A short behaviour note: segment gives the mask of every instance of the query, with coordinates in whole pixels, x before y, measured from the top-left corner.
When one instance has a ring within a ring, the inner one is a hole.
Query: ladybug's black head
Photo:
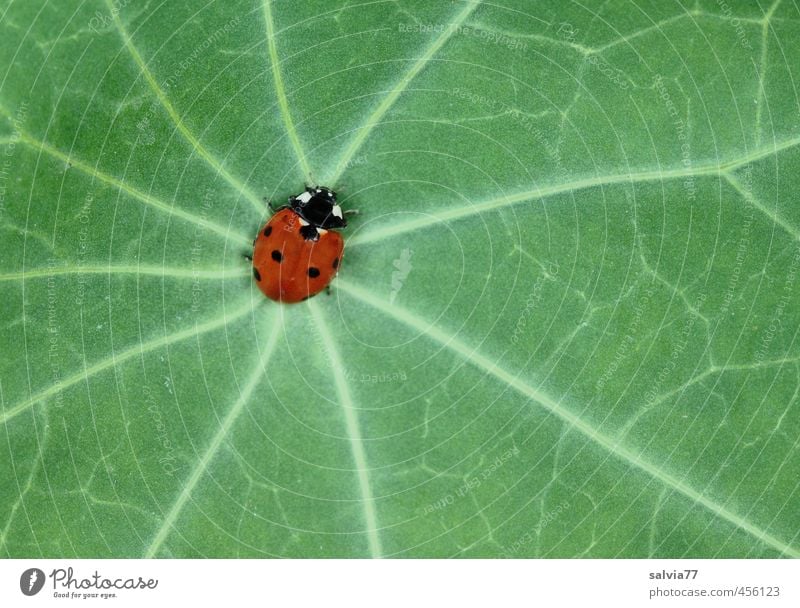
[[[345,227],[347,223],[337,202],[335,192],[325,187],[307,187],[303,193],[289,198],[289,205],[301,218],[316,228],[328,229]]]

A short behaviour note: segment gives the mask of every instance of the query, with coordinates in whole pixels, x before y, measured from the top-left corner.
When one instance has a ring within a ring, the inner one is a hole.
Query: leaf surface
[[[450,557],[800,557],[800,347],[800,215],[798,211],[800,14],[796,3],[612,3],[283,1],[54,3],[5,1],[0,6],[0,203],[2,311],[0,377],[0,548],[10,557]],[[292,307],[269,302],[257,290],[243,256],[268,215],[264,197],[280,203],[310,182],[339,188],[344,208],[361,210],[346,230],[348,249],[332,293]]]

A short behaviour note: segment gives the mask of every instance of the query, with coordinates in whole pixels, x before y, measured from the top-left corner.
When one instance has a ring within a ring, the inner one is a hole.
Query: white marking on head
[[[304,192],[295,198],[299,199],[298,200],[305,204],[309,202],[312,196],[312,194],[308,192]]]
[[[323,235],[327,233],[328,231],[325,229],[324,229],[317,227],[316,229],[318,234],[321,235]]]
[[[341,208],[338,204],[333,206],[332,213],[335,217],[341,218],[343,217]]]
[[[310,224],[302,218],[299,218],[299,223],[300,221],[301,226],[307,226]]]

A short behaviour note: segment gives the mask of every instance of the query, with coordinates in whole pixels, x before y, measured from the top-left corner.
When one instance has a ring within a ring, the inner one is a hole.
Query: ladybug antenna
[[[268,197],[264,196],[263,199],[267,206],[271,211],[275,212],[280,209],[280,207],[275,205],[273,201]]]

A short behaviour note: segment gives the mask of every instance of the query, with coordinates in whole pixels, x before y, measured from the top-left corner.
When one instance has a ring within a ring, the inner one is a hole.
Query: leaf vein
[[[775,12],[779,6],[782,0],[775,0],[764,16],[762,21],[760,63],[757,72],[758,90],[757,92],[755,124],[756,128],[756,143],[760,145],[762,136],[762,111],[763,106],[767,101],[765,87],[765,83],[768,59],[768,53],[769,31],[771,27],[770,22]]]
[[[115,26],[120,35],[126,48],[152,91],[175,125],[178,130],[189,143],[197,154],[204,160],[249,201],[260,214],[263,210],[262,200],[237,178],[232,175],[203,145],[188,128],[153,76],[121,21],[119,15],[119,10],[113,6],[111,0],[105,0]]]
[[[776,225],[780,227],[784,230],[797,241],[800,241],[800,230],[792,225],[782,217],[778,215],[776,211],[769,208],[756,198],[752,193],[738,178],[731,174],[724,174],[726,181],[750,204]]]
[[[294,124],[288,104],[288,100],[280,67],[280,62],[278,54],[272,11],[271,0],[263,0],[263,10],[267,33],[268,48],[276,93],[282,118],[288,135],[302,169],[306,176],[310,179],[311,170]]]
[[[328,182],[334,184],[338,181],[347,166],[375,128],[386,114],[393,106],[412,81],[458,29],[461,24],[473,13],[483,0],[470,0],[467,4],[455,17],[449,25],[434,41],[414,63],[395,86],[369,116],[364,123],[358,130],[341,156],[334,173]]]
[[[216,455],[234,424],[244,409],[249,399],[259,382],[265,377],[266,367],[282,330],[280,326],[275,325],[266,346],[258,362],[252,371],[244,389],[240,392],[239,397],[226,415],[205,451],[195,466],[145,553],[146,558],[154,557],[172,530],[185,505],[191,498],[192,493]]]
[[[329,358],[332,374],[341,406],[343,411],[347,433],[358,477],[359,489],[361,494],[370,552],[373,558],[380,558],[382,554],[382,549],[378,531],[378,521],[369,476],[369,469],[358,422],[356,406],[353,401],[346,380],[341,372],[343,365],[337,348],[328,326],[316,302],[310,302],[309,307],[316,322],[321,341]]]
[[[620,442],[600,432],[579,416],[565,407],[557,400],[546,393],[529,385],[519,378],[462,341],[418,317],[408,310],[390,304],[376,297],[367,290],[340,279],[336,282],[338,287],[356,298],[392,318],[420,332],[461,356],[472,365],[483,370],[547,410],[612,455],[638,469],[725,520],[787,556],[800,557],[800,550],[781,540],[709,498],[682,480],[663,470]]]
[[[50,268],[36,268],[19,272],[0,274],[0,281],[14,281],[63,275],[97,274],[110,276],[130,274],[180,278],[203,279],[209,280],[249,276],[250,268],[242,269],[238,268],[214,270],[207,269],[175,268],[143,265],[139,266],[112,266],[58,266]]]
[[[515,193],[465,206],[422,214],[411,220],[377,228],[349,239],[348,246],[369,243],[453,220],[513,206],[520,203],[543,199],[559,194],[601,186],[645,182],[661,181],[693,176],[720,176],[731,181],[733,170],[758,160],[798,146],[800,142],[800,137],[778,142],[774,145],[758,149],[747,155],[717,164],[700,165],[689,168],[677,168],[643,171],[625,174],[615,174],[586,177],[561,184],[544,185],[535,189]],[[797,231],[784,222],[779,225],[789,230],[797,239]],[[777,222],[781,218],[774,218]]]
[[[248,313],[253,309],[253,303],[249,302],[246,306],[236,309],[232,314],[225,314],[214,319],[165,336],[159,337],[132,347],[99,361],[35,394],[28,399],[8,409],[4,409],[0,418],[0,424],[5,425],[14,418],[31,408],[38,403],[57,394],[67,388],[134,357],[197,335],[209,332],[234,321]]]
[[[91,166],[87,163],[52,146],[36,139],[25,133],[20,133],[19,141],[36,150],[44,152],[68,164],[86,174],[101,181],[154,208],[169,215],[185,220],[208,229],[227,238],[235,239],[249,245],[252,243],[252,239],[232,231],[216,223],[168,204],[161,200],[136,189],[117,178],[107,174]]]

